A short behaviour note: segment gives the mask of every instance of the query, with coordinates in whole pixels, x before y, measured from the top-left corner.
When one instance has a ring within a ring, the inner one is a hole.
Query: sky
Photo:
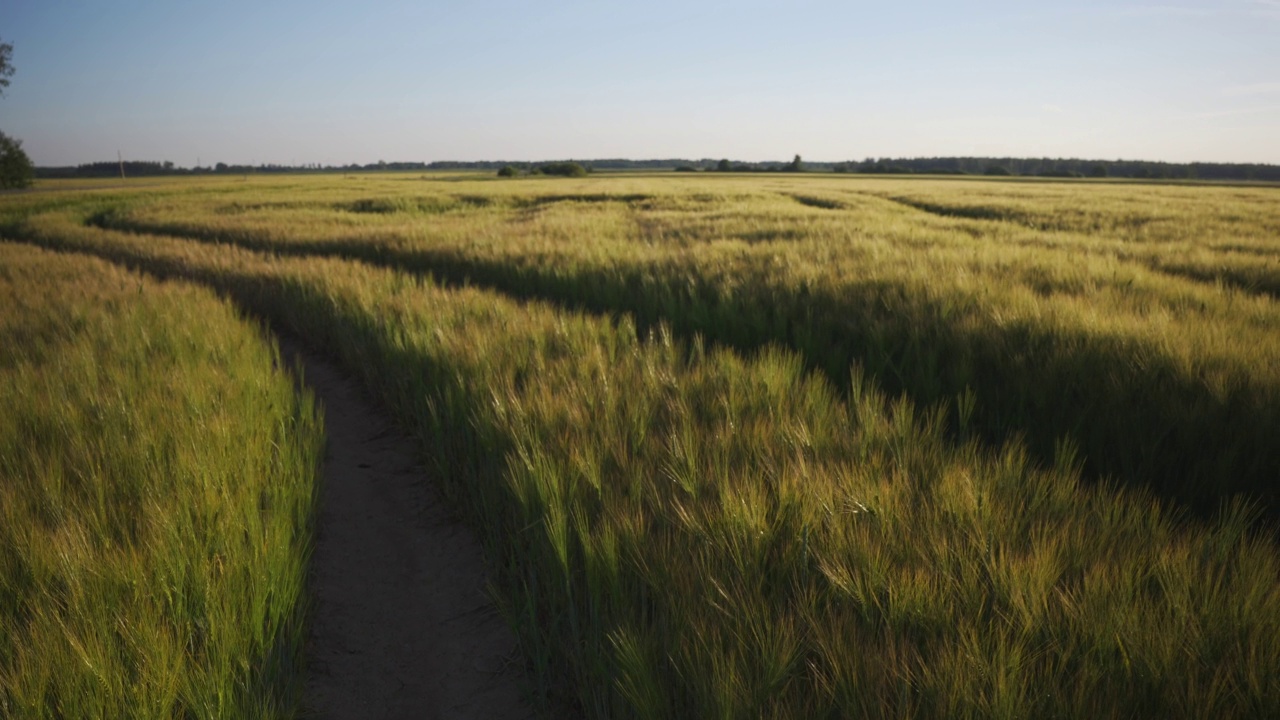
[[[573,0],[515,0],[326,2],[322,0],[0,0],[0,41],[12,43],[15,74],[0,103],[0,131],[19,139],[37,166],[69,165],[117,158],[173,162],[184,167],[217,163],[340,164],[390,161],[664,158],[839,161],[871,157],[984,156],[1280,163],[1280,0],[1133,2],[1125,0],[1011,1],[650,0],[644,3]]]

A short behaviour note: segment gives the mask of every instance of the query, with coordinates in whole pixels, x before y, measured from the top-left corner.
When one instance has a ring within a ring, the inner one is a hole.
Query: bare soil
[[[307,651],[308,674],[304,718],[418,719],[533,718],[521,690],[528,686],[514,636],[498,614],[487,591],[481,548],[472,533],[449,514],[416,458],[413,441],[397,431],[349,378],[294,343],[281,343],[323,405],[328,443],[311,582],[313,605]]]

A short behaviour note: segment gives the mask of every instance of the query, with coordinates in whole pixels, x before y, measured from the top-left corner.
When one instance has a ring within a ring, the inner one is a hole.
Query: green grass
[[[287,717],[299,704],[306,570],[322,430],[311,396],[298,395],[272,344],[206,289],[151,280],[99,261],[0,242],[0,716],[28,718],[114,717],[159,718]]]
[[[799,274],[831,292],[862,263],[898,284],[881,296],[849,293],[840,309],[893,316],[875,305],[897,296],[903,309],[966,288],[984,301],[951,317],[961,331],[990,312],[1046,327],[1020,345],[1015,334],[996,348],[1014,354],[1030,341],[1038,362],[1110,339],[1117,345],[1089,368],[1106,388],[1126,390],[1140,420],[1157,414],[1160,394],[1217,357],[1226,376],[1265,391],[1275,367],[1245,362],[1271,353],[1269,298],[1241,296],[1228,288],[1161,285],[1107,253],[1042,258],[1041,267],[1098,281],[1112,268],[1136,279],[1132,298],[1106,282],[1095,295],[1044,298],[1018,278],[1039,256],[976,248],[945,223],[984,221],[912,215],[877,197],[839,200],[867,212],[797,203],[787,192],[814,197],[835,191],[802,178],[685,185],[674,179],[441,183],[393,177],[352,187],[330,179],[284,188],[265,183],[211,199],[180,184],[171,198],[85,198],[83,206],[12,217],[6,232],[49,247],[92,253],[157,274],[205,283],[331,354],[386,401],[437,467],[446,489],[485,540],[507,616],[518,630],[542,700],[600,717],[1268,717],[1280,714],[1280,561],[1272,537],[1253,534],[1250,504],[1210,487],[1224,509],[1192,522],[1143,483],[1084,482],[1085,444],[1068,435],[1035,456],[1019,440],[1037,416],[1009,416],[1004,438],[968,431],[992,396],[988,385],[936,407],[886,393],[885,353],[816,324],[794,323],[813,342],[847,342],[851,357],[876,361],[815,375],[807,346],[770,328],[764,309],[800,298]],[[629,294],[662,301],[661,323],[640,331],[620,300],[616,317],[580,313],[555,294],[441,285],[422,274],[345,259],[366,241],[372,261],[393,266],[435,244],[472,247],[539,276],[559,272],[563,288],[588,282],[580,267],[685,267],[687,279],[711,267],[699,247],[726,261],[710,288],[734,287],[755,314],[713,315],[737,334],[755,322],[766,328],[750,342],[692,340],[699,305],[639,284]],[[608,240],[608,233],[641,226],[665,206],[683,206],[678,221],[695,225],[666,246]],[[1163,302],[1179,293],[1203,293],[1214,309],[1174,315]],[[1252,462],[1252,445],[1201,447],[1212,462]],[[900,355],[924,366],[939,349],[932,335]],[[433,193],[490,198],[447,203],[395,199]],[[725,241],[739,226],[774,240]],[[1108,377],[1129,364],[1158,370],[1154,383],[1137,371]],[[341,209],[386,195],[373,213]],[[1010,395],[1040,390],[1025,379],[1007,384]],[[1223,346],[1216,341],[1250,326],[1253,334]],[[285,256],[236,246],[268,243]],[[1123,447],[1137,459],[1162,448]],[[1242,303],[1238,318],[1215,303]],[[834,232],[851,233],[837,253]]]

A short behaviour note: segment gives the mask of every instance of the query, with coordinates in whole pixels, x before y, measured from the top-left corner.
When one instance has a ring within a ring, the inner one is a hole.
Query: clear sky
[[[181,166],[216,163],[325,163],[494,159],[726,157],[743,160],[842,160],[892,156],[995,155],[1280,163],[1280,0],[946,2],[925,0],[891,2],[662,0],[644,2],[325,0],[0,0],[0,40],[14,44],[12,84],[0,102],[0,130],[19,138],[37,165],[59,165],[111,159],[170,160]]]

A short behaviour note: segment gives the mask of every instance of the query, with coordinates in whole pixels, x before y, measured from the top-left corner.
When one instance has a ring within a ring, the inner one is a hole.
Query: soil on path
[[[307,649],[308,676],[303,717],[381,719],[533,718],[522,696],[523,668],[513,636],[487,594],[480,546],[472,533],[450,516],[416,459],[414,443],[402,434],[366,399],[358,385],[293,342],[281,342],[286,356],[302,366],[305,380],[322,403],[328,440],[311,582],[313,606]]]

